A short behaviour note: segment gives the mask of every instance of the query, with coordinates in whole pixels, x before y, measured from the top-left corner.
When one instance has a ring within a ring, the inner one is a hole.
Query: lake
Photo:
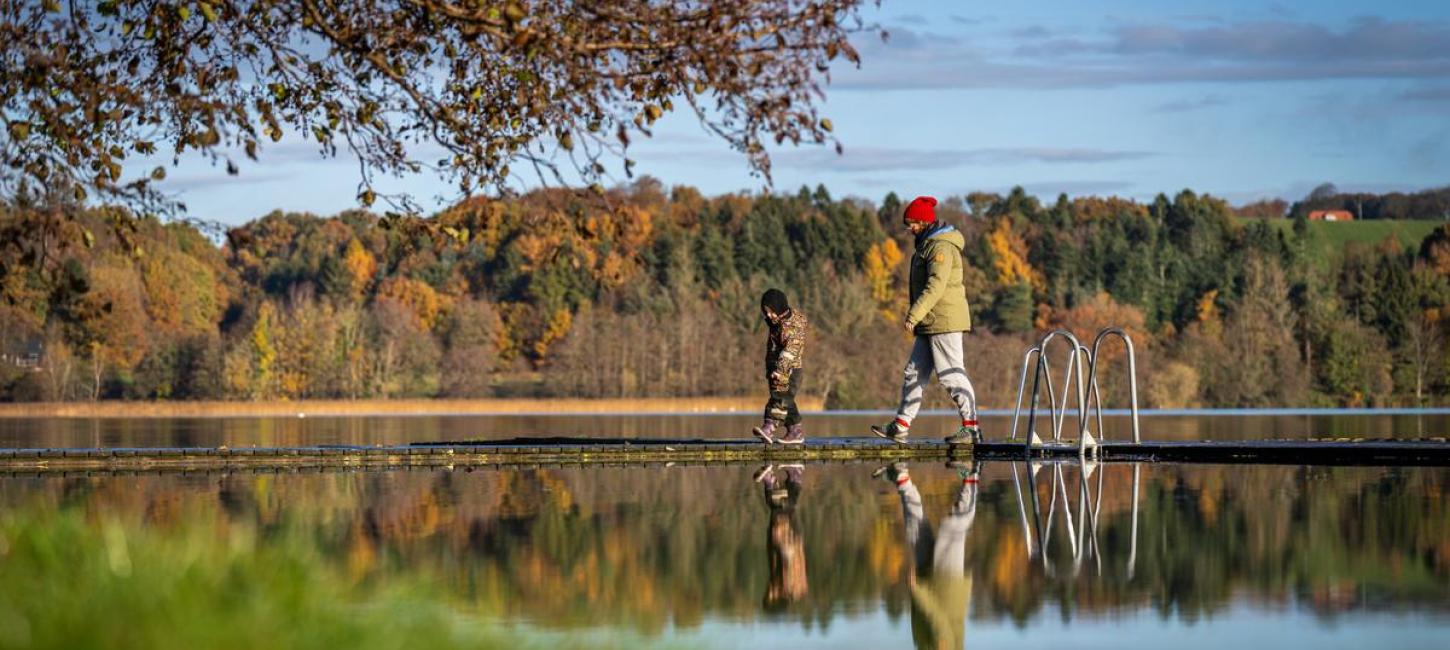
[[[1450,628],[1450,469],[1422,468],[1113,464],[1083,475],[1081,466],[990,462],[981,466],[826,464],[768,468],[747,465],[96,475],[0,475],[0,586],[0,647],[103,645],[245,647],[281,637],[293,646],[503,645],[653,647],[1217,647],[1225,646],[1442,648]],[[536,435],[739,437],[753,416],[572,416],[534,417],[0,421],[0,446],[62,446],[362,444]],[[1334,436],[1406,437],[1445,436],[1450,415],[1165,415],[1144,418],[1144,437],[1181,439]],[[811,416],[815,435],[856,435],[879,415]],[[920,426],[922,434],[945,432],[949,417]]]
[[[759,423],[758,414],[727,414],[611,415],[381,416],[359,417],[47,418],[0,418],[0,448],[67,447],[185,447],[306,446],[322,444],[389,445],[416,442],[543,436],[674,438],[750,438],[749,428]],[[1144,439],[1167,440],[1243,439],[1331,437],[1414,438],[1450,435],[1450,409],[1418,411],[1292,410],[1238,411],[1146,412],[1140,421]],[[890,419],[889,413],[808,414],[807,435],[823,437],[869,436],[868,426]],[[956,427],[947,411],[924,411],[913,431],[913,436],[941,438]],[[981,417],[988,438],[1004,438],[1011,429],[1011,411],[988,410]],[[1104,424],[1110,440],[1130,437],[1130,419],[1121,412],[1109,412]],[[1050,430],[1046,424],[1038,424],[1040,433]]]

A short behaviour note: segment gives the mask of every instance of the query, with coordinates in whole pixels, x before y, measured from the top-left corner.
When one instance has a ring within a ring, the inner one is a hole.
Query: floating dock
[[[1371,466],[1450,466],[1450,442],[1444,438],[1422,439],[1337,439],[1300,440],[1184,441],[1099,442],[1096,458],[1099,462],[1146,462]],[[1020,460],[1029,457],[1064,460],[1078,458],[1079,450],[1073,441],[1046,445],[1027,452],[1022,443],[1010,442],[981,443],[973,452],[975,458]]]
[[[898,444],[878,438],[818,438],[801,445],[766,445],[756,441],[691,439],[599,439],[555,437],[484,441],[436,442],[389,446],[322,445],[309,447],[233,448],[223,447],[129,448],[0,449],[0,474],[32,474],[49,472],[339,468],[511,467],[557,465],[692,464],[760,462],[884,462],[918,460],[964,461],[973,459],[1070,461],[1079,459],[1077,447],[1068,441],[1029,449],[1019,442],[990,442],[974,445],[948,445],[936,439]],[[1103,442],[1097,448],[1097,462],[1255,463],[1307,465],[1450,466],[1450,442],[1445,439],[1340,439],[1310,440]]]

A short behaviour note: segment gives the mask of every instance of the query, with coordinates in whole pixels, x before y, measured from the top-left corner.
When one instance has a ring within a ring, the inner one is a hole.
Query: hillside
[[[1316,221],[1308,222],[1309,233],[1312,238],[1331,251],[1341,249],[1350,242],[1376,244],[1393,235],[1403,246],[1418,247],[1421,241],[1443,222],[1426,220],[1366,220],[1349,222],[1334,222]],[[1292,233],[1293,223],[1292,219],[1271,219],[1264,222],[1286,233]],[[1259,220],[1253,219],[1239,219],[1246,225]]]

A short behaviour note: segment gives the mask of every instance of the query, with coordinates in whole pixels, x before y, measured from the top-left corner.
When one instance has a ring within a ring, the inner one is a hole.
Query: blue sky
[[[823,110],[834,124],[846,153],[811,147],[776,151],[774,182],[777,191],[824,183],[835,195],[878,199],[886,193],[954,195],[976,190],[1004,191],[1017,184],[1040,196],[1110,194],[1146,199],[1187,187],[1241,202],[1267,197],[1300,198],[1320,182],[1369,191],[1413,190],[1450,184],[1450,2],[1262,2],[1242,0],[1151,2],[915,2],[886,0],[866,14],[892,34],[886,43],[870,34],[857,39],[864,59],[859,70],[844,63],[834,69]],[[244,164],[239,178],[197,161],[185,161],[166,184],[198,217],[236,224],[277,208],[330,214],[356,205],[357,165],[350,159],[323,160],[310,145],[284,142],[264,150],[260,162]],[[641,140],[630,150],[640,172],[673,184],[691,184],[709,194],[762,189],[740,156],[707,134],[686,114],[662,119],[652,140]],[[408,190],[432,208],[450,189],[428,176],[385,181],[384,190]]]

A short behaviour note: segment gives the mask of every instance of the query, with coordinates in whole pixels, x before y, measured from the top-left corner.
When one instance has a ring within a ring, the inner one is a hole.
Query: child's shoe
[[[776,439],[776,442],[787,445],[796,444],[804,444],[805,438],[802,425],[798,423],[788,427],[786,434]]]
[[[761,426],[753,427],[752,434],[767,444],[771,444],[776,442],[775,435],[776,422],[773,420],[765,420]]]

